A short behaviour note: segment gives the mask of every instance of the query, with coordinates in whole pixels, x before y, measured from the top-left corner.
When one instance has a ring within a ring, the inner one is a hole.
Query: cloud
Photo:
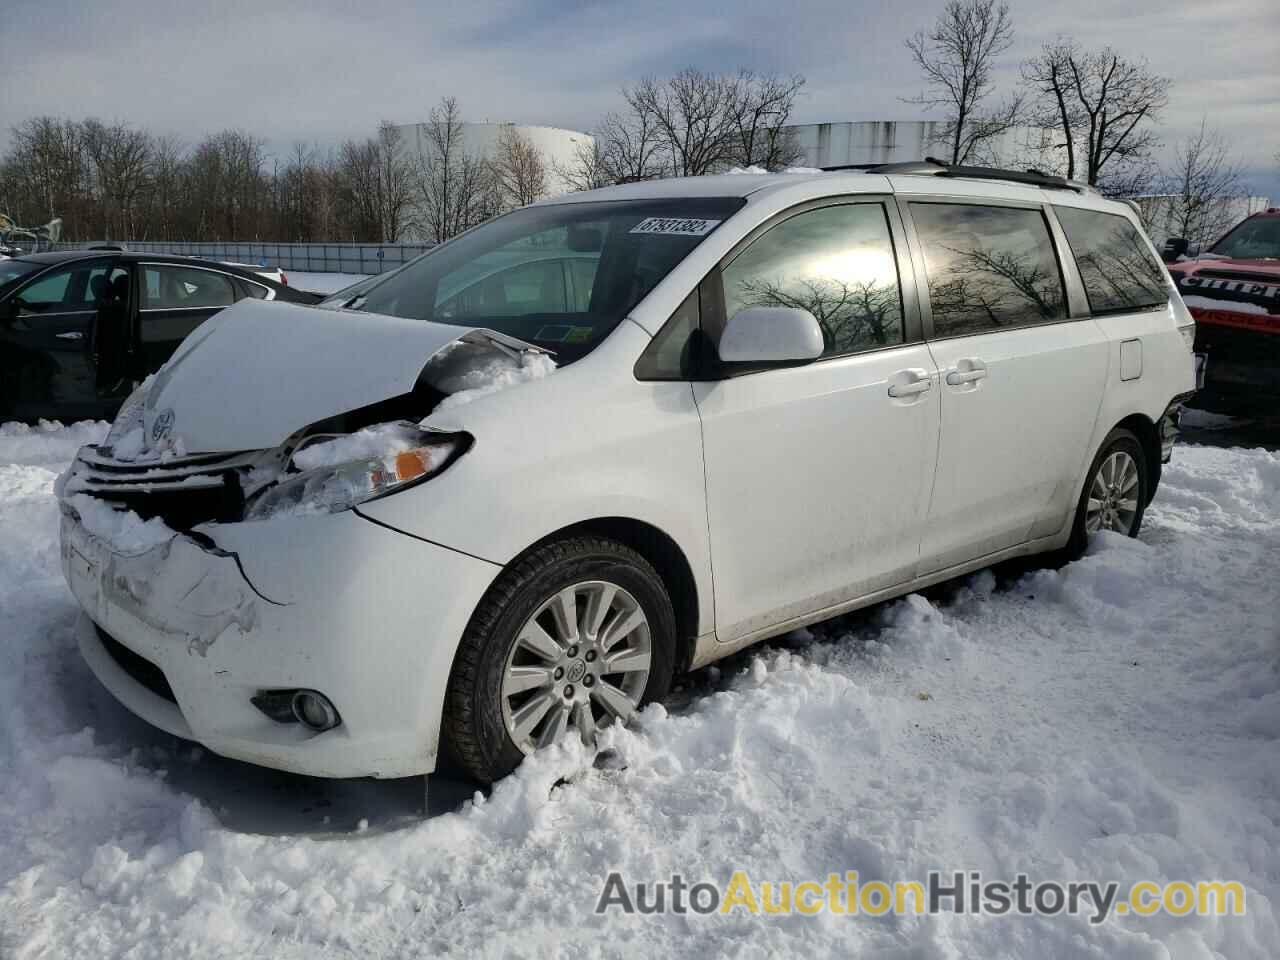
[[[919,110],[901,100],[919,91],[919,78],[901,42],[935,17],[942,0],[878,0],[870,2],[748,0],[710,5],[677,0],[583,2],[576,0],[472,0],[466,3],[292,2],[233,0],[188,5],[152,0],[9,0],[4,17],[6,82],[0,86],[0,129],[40,113],[118,119],[192,140],[205,132],[235,126],[257,133],[283,152],[295,139],[325,143],[371,132],[378,120],[419,121],[442,95],[457,95],[468,117],[590,128],[602,113],[617,106],[620,85],[687,65],[722,71],[742,66],[804,74],[809,79],[797,121],[915,118]],[[1262,174],[1279,166],[1271,159],[1280,149],[1280,71],[1274,70],[1274,41],[1280,21],[1276,0],[1071,0],[1015,0],[1013,11],[1019,39],[1000,75],[1007,86],[1017,81],[1017,61],[1061,33],[1092,47],[1109,43],[1128,56],[1144,56],[1175,83],[1162,134],[1171,142],[1196,128],[1202,116],[1224,131],[1244,164]]]

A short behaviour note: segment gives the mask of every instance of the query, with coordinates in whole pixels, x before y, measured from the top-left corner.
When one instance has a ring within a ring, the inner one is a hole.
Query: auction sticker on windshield
[[[674,218],[650,217],[641,221],[628,232],[635,234],[660,234],[694,236],[704,236],[713,230],[722,221],[697,218]]]

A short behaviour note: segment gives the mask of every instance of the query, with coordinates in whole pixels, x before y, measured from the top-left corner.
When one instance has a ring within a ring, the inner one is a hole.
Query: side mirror
[[[1173,237],[1166,240],[1161,252],[1162,258],[1166,263],[1176,262],[1179,257],[1187,255],[1190,247],[1188,239],[1179,237]]]
[[[825,348],[822,331],[815,317],[809,311],[797,308],[759,306],[743,308],[729,320],[719,340],[718,349],[720,361],[728,363],[768,363],[810,361],[820,356]]]

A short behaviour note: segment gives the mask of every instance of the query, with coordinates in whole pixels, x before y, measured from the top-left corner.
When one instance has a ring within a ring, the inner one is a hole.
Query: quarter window
[[[1064,286],[1047,224],[1040,210],[981,205],[919,202],[909,205],[925,261],[935,337],[965,336],[1002,328],[1058,321],[1066,318]]]
[[[1164,268],[1155,260],[1138,229],[1124,216],[1066,207],[1055,207],[1055,211],[1075,258],[1092,312],[1098,314],[1161,306],[1167,303],[1169,297]]]
[[[144,268],[143,295],[143,309],[215,308],[233,304],[236,299],[235,289],[229,277],[212,271],[191,268],[150,265]]]
[[[745,308],[757,305],[807,309],[818,321],[824,336],[824,357],[842,355],[903,342],[903,312],[898,275],[889,225],[883,206],[874,202],[823,207],[786,219],[754,241],[722,271],[727,318]]]

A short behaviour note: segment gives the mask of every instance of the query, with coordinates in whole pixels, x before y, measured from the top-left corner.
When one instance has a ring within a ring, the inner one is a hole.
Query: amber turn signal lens
[[[431,468],[428,451],[420,450],[411,450],[397,454],[395,462],[396,474],[401,482],[419,477],[427,473]]]

